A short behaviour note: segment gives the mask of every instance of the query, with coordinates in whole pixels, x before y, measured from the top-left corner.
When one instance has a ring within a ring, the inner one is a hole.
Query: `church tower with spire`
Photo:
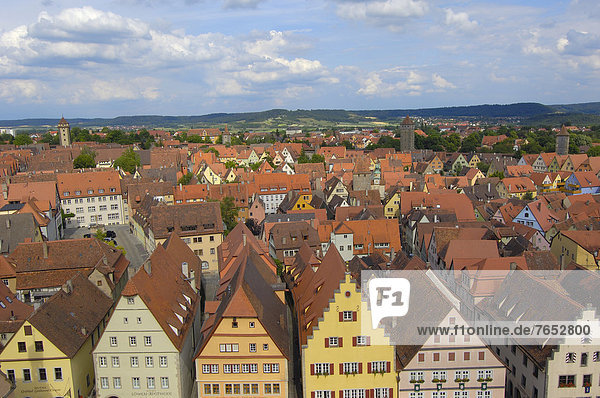
[[[58,133],[59,135],[60,145],[64,147],[68,147],[71,146],[70,126],[68,122],[62,117],[58,124]]]
[[[568,131],[563,124],[560,131],[557,135],[556,138],[555,151],[557,155],[568,155],[569,145],[569,140],[570,136]]]

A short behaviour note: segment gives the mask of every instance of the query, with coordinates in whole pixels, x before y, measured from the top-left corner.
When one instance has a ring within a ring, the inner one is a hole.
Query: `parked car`
[[[91,233],[87,233],[83,235],[83,238],[91,238],[92,234],[91,236]]]
[[[113,238],[113,240],[117,236],[115,231],[107,230],[106,233],[106,237],[109,238]]]

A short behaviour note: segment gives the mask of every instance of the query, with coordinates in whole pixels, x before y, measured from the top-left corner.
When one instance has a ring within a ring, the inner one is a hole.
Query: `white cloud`
[[[432,81],[434,86],[440,89],[451,89],[456,88],[456,86],[450,82],[445,79],[437,73],[433,73],[432,77]]]
[[[35,80],[15,79],[8,79],[4,80],[0,80],[0,98],[8,102],[14,102],[18,99],[26,98],[27,99],[37,101],[41,98],[42,93],[45,89],[44,85],[40,82]]]
[[[264,1],[265,0],[225,0],[224,3],[224,7],[227,8],[256,8],[260,3]]]
[[[417,71],[411,70],[408,71],[397,68],[368,73],[366,78],[360,80],[361,86],[356,93],[368,96],[389,97],[406,94],[413,95],[417,95],[421,93],[424,88],[421,84],[425,82],[425,77]]]
[[[374,1],[369,0],[353,2],[353,1],[337,3],[337,14],[341,17],[347,19],[366,21],[375,24],[382,24],[386,26],[396,28],[402,26],[412,18],[423,17],[430,8],[425,0],[376,0]]]
[[[478,27],[478,22],[470,19],[468,13],[464,12],[455,12],[449,8],[445,10],[445,23],[446,25],[455,27],[459,30],[464,31],[472,31]]]

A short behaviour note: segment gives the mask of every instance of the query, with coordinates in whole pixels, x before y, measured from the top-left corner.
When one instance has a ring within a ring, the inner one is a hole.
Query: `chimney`
[[[42,242],[43,258],[46,259],[48,258],[48,247],[46,241],[44,241]]]
[[[102,261],[104,265],[108,265],[108,261],[106,256],[103,256]]]
[[[189,272],[188,263],[186,262],[182,262],[181,266],[182,268],[182,272],[183,274],[186,278],[189,277]]]
[[[62,290],[67,294],[71,294],[73,290],[72,280],[68,280],[62,287]]]
[[[2,192],[4,200],[7,200],[8,198],[8,191],[7,184],[8,183],[4,182],[2,184]]]
[[[11,225],[11,222],[9,218],[7,218],[6,221],[6,229],[10,229]]]
[[[11,310],[10,312],[11,316],[10,314],[10,320],[13,321],[14,321],[18,318],[15,315],[13,310]]]
[[[144,268],[148,275],[151,275],[151,260],[149,259],[143,264]]]
[[[487,184],[487,188],[488,194],[491,190],[491,184],[489,181]]]
[[[179,186],[179,190],[182,191],[182,185],[180,182]]]
[[[245,233],[242,233],[243,246],[245,247],[247,242],[247,238]]]
[[[87,331],[85,327],[81,327],[81,333],[84,337],[85,336],[87,335]]]
[[[510,269],[511,271],[516,269],[517,267],[517,266],[516,262],[511,262],[510,265]]]

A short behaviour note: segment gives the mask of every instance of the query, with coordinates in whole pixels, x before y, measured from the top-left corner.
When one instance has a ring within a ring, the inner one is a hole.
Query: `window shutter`
[[[370,394],[370,390],[368,389],[366,389],[365,392],[365,398],[371,398]]]
[[[389,398],[393,398],[393,390],[394,390],[393,388],[389,388]]]
[[[332,363],[330,363],[330,374],[333,375],[334,373],[334,364]]]
[[[313,390],[311,393],[311,398],[315,398],[315,393]]]
[[[310,374],[313,375],[315,374],[315,366],[314,364],[310,364]]]
[[[331,394],[331,398],[335,398],[335,391],[331,391],[330,394]]]
[[[363,369],[363,365],[362,362],[359,362],[358,365],[358,373],[361,374],[362,374]]]
[[[371,338],[370,336],[366,336],[366,345],[369,346],[371,345]]]
[[[354,311],[352,313],[352,319],[353,321],[357,321],[357,313],[358,312]]]
[[[373,363],[369,362],[367,364],[367,373],[370,373],[368,374],[372,373],[372,364]]]
[[[343,311],[340,311],[339,314],[339,322],[343,322]]]
[[[339,366],[339,374],[342,375],[343,373],[343,363],[340,363]]]
[[[358,337],[354,336],[352,338],[352,345],[355,346],[357,345],[357,338]]]
[[[339,390],[339,398],[343,398],[343,390]]]
[[[326,337],[324,343],[325,347],[328,348],[329,346],[329,338]]]
[[[386,364],[386,372],[389,373],[391,369],[390,370],[391,366],[391,362],[389,361],[387,361]]]
[[[343,338],[341,337],[338,338],[339,343],[339,347],[343,347]]]
[[[370,390],[370,394],[371,398],[374,398],[375,396],[374,389],[370,389],[369,392]]]

